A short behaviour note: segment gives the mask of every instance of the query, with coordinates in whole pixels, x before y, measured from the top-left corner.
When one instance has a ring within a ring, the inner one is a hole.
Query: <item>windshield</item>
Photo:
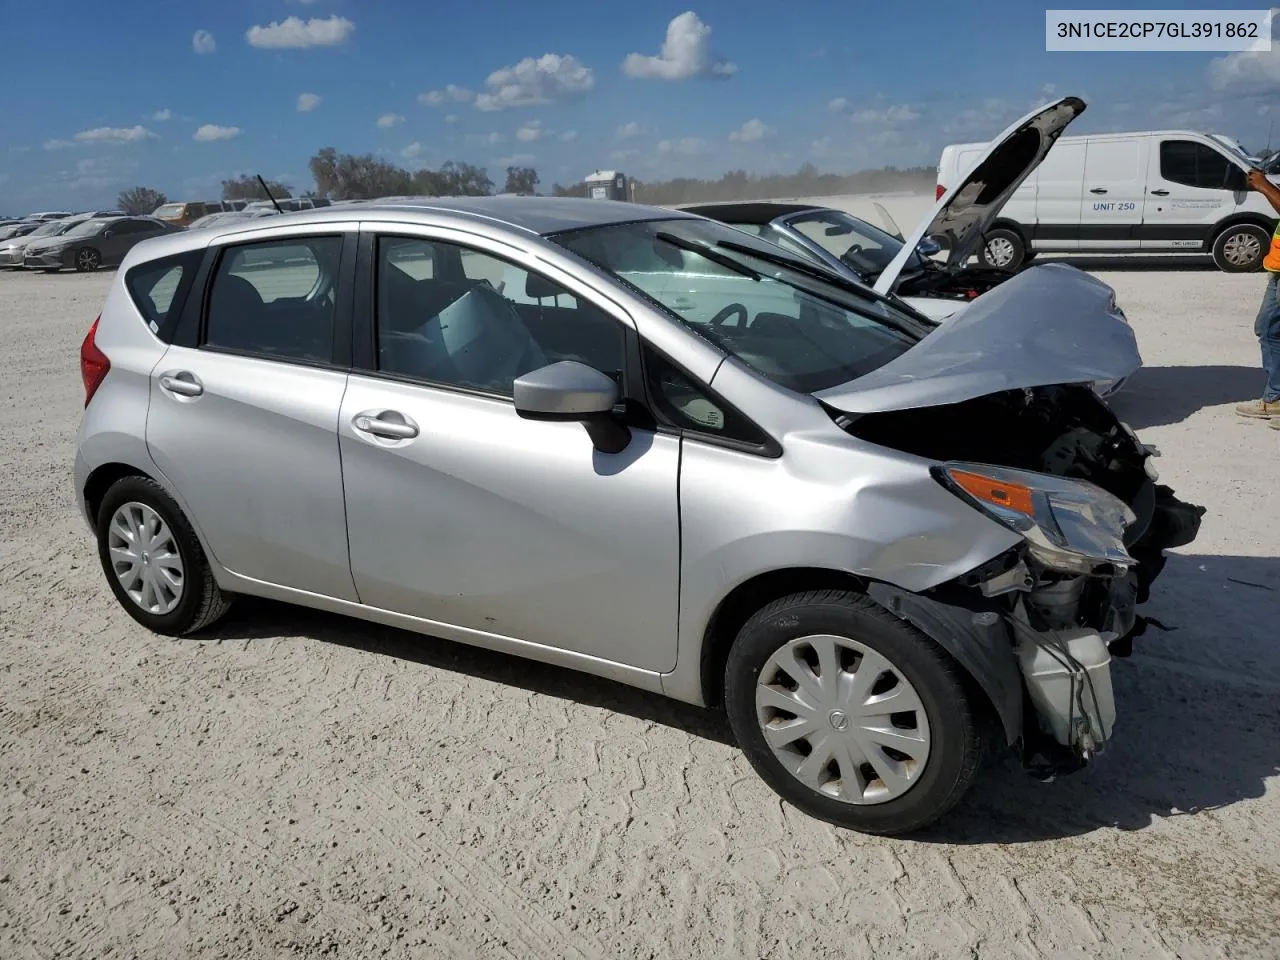
[[[837,210],[818,210],[804,213],[787,220],[788,225],[824,249],[833,256],[871,282],[889,265],[903,246],[903,242],[869,223]],[[913,257],[908,266],[917,267],[919,257]]]
[[[698,219],[676,219],[582,228],[549,237],[653,300],[671,316],[770,379],[794,390],[811,394],[858,378],[900,356],[933,328],[925,320],[870,292],[844,282],[776,247],[724,224]]]
[[[62,220],[51,221],[42,225],[33,231],[29,236],[34,239],[35,238],[60,235],[75,225],[77,221],[69,222]]]

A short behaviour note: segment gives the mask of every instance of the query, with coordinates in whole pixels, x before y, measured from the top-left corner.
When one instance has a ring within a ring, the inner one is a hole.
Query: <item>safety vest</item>
[[[1280,222],[1278,222],[1272,237],[1269,250],[1263,261],[1263,266],[1265,270],[1275,273],[1280,273]]]

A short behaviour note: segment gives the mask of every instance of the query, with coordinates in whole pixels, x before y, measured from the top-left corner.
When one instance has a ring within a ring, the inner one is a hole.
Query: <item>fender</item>
[[[1213,245],[1220,234],[1231,227],[1243,224],[1250,224],[1258,226],[1271,233],[1275,230],[1278,221],[1277,217],[1268,217],[1264,214],[1246,211],[1231,214],[1214,224],[1207,234],[1203,248],[1206,251],[1212,250]]]

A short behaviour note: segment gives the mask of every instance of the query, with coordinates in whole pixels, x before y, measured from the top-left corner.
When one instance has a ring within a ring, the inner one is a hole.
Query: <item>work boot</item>
[[[1280,400],[1269,401],[1260,399],[1237,405],[1234,409],[1238,415],[1251,418],[1268,419],[1280,417]]]

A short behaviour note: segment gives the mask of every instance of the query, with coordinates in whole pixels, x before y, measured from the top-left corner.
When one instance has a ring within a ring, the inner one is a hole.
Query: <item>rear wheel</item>
[[[174,636],[189,634],[214,622],[228,610],[231,602],[223,596],[212,574],[199,540],[174,500],[160,485],[146,477],[130,476],[116,481],[107,491],[98,510],[97,523],[99,558],[111,589],[124,609],[137,621],[156,633]]]
[[[1005,228],[996,228],[986,234],[980,256],[982,263],[987,266],[1010,271],[1017,270],[1027,259],[1026,245],[1020,234],[1013,230]]]
[[[781,796],[812,817],[867,833],[898,834],[918,830],[939,818],[964,796],[984,756],[978,704],[973,700],[960,667],[931,640],[866,597],[848,591],[826,590],[790,595],[764,607],[743,626],[728,656],[725,675],[725,706],[738,743],[757,773]]]
[[[1215,265],[1224,272],[1252,272],[1262,268],[1262,262],[1270,246],[1271,234],[1263,228],[1254,224],[1241,224],[1226,228],[1215,239],[1211,251]]]

